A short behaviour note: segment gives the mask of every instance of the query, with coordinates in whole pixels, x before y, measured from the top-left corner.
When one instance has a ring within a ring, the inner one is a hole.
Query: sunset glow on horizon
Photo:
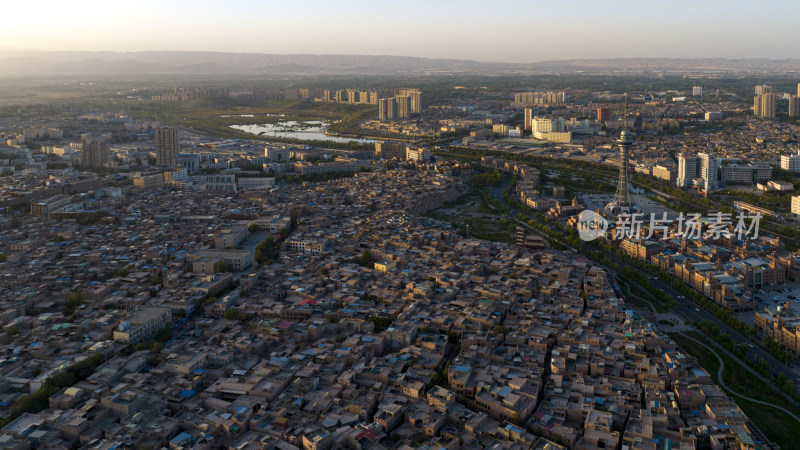
[[[800,49],[796,44],[796,18],[800,16],[800,3],[728,1],[654,3],[626,1],[595,2],[575,1],[567,6],[553,2],[406,1],[401,4],[359,1],[327,2],[309,0],[290,2],[233,0],[227,2],[178,0],[162,2],[151,0],[129,3],[80,0],[71,3],[58,1],[14,2],[4,6],[6,21],[0,31],[0,50],[75,51],[130,51],[163,50],[280,53],[395,55],[522,63],[556,59],[646,57],[702,58],[715,57],[738,58],[764,57],[778,59],[800,57]]]

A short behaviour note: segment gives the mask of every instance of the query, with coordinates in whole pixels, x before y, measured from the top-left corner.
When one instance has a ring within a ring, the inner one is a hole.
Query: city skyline
[[[464,59],[488,62],[530,63],[541,61],[570,59],[640,57],[689,58],[798,58],[800,51],[793,44],[793,18],[800,14],[800,5],[787,2],[750,3],[741,1],[693,3],[682,1],[672,5],[674,13],[665,12],[660,6],[623,1],[604,4],[580,1],[565,8],[550,4],[506,2],[487,8],[477,2],[428,4],[416,1],[407,2],[401,14],[393,7],[359,1],[331,4],[309,1],[288,5],[237,0],[222,6],[211,1],[191,2],[179,0],[162,3],[146,0],[134,8],[88,0],[67,5],[59,2],[17,3],[5,6],[9,17],[37,17],[35,27],[25,20],[10,21],[0,32],[0,50],[69,51],[202,51],[283,54],[345,54],[405,56]],[[398,32],[387,34],[384,22],[397,16]],[[765,17],[755,22],[752,17]]]

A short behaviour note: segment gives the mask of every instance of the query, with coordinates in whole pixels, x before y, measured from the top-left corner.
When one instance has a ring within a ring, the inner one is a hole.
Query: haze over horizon
[[[761,2],[733,1],[692,2],[683,0],[671,3],[668,10],[661,4],[623,0],[601,3],[582,0],[571,2],[568,7],[552,3],[500,1],[490,5],[472,0],[435,2],[407,1],[400,7],[383,3],[349,0],[337,3],[303,0],[290,4],[249,0],[232,0],[222,4],[208,0],[141,1],[134,6],[90,0],[71,2],[17,2],[5,6],[8,18],[36,17],[35,21],[9,19],[0,32],[0,50],[69,51],[203,51],[276,54],[332,54],[383,55],[463,59],[490,62],[531,63],[539,61],[593,58],[760,58],[783,59],[800,57],[800,47],[796,47],[796,17],[800,16],[800,3],[784,1]]]

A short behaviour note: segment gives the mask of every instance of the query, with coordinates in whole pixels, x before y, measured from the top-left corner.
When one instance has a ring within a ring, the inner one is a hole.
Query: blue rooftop
[[[182,432],[179,434],[169,442],[172,443],[170,444],[181,445],[187,442],[191,442],[192,438],[193,437],[189,434],[185,432]]]

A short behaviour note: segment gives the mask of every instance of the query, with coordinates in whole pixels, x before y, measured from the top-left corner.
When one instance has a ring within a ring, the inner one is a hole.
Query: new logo
[[[592,241],[604,235],[608,228],[608,221],[595,211],[585,210],[580,213],[578,220],[578,230],[580,238],[584,241]]]

